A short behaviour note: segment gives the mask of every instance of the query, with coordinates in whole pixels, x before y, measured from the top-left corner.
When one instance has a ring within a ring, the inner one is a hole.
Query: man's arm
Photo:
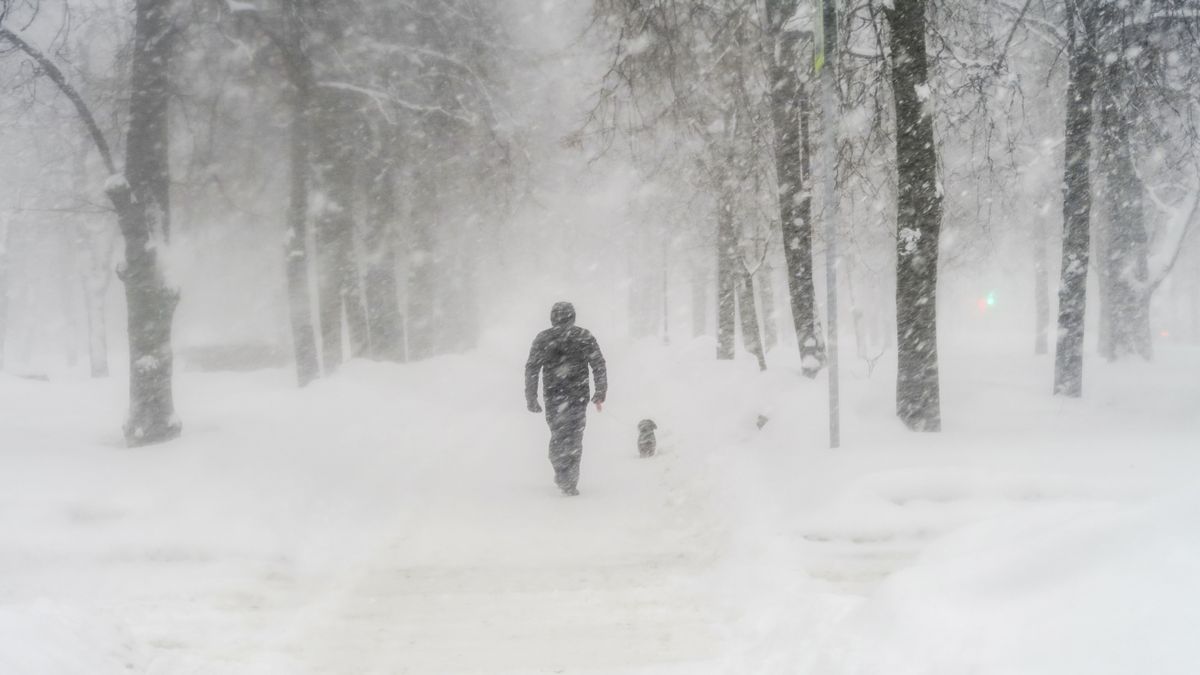
[[[592,399],[594,403],[603,403],[606,399],[608,385],[607,380],[606,363],[597,341],[594,337],[589,334],[588,339],[588,360],[595,383],[595,393]]]
[[[525,395],[527,402],[527,408],[532,412],[541,412],[541,407],[538,402],[538,383],[545,356],[544,351],[544,346],[539,336],[532,344],[529,357],[525,369]]]

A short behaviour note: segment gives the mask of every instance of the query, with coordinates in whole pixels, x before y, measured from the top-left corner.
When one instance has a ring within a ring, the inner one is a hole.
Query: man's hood
[[[553,307],[551,313],[551,322],[554,327],[571,325],[575,322],[576,314],[573,305],[569,302],[558,302]]]

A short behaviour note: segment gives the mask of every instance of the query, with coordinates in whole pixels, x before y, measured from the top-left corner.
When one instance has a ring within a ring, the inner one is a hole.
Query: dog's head
[[[653,420],[649,419],[642,419],[638,424],[638,428],[639,432],[644,433],[652,432],[657,428],[656,424]]]

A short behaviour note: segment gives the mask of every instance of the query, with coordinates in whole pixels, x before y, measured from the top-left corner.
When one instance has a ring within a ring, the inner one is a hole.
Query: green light
[[[989,306],[994,306],[996,302],[995,293],[994,291],[987,293],[986,300],[986,304]]]

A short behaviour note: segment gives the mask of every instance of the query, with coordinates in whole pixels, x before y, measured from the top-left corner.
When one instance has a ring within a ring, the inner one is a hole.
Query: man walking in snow
[[[607,391],[606,364],[597,342],[588,330],[575,325],[575,309],[569,302],[557,302],[551,312],[552,327],[538,334],[532,345],[525,372],[526,398],[529,411],[537,413],[544,410],[538,402],[538,380],[541,375],[547,423],[550,429],[549,458],[555,472],[555,481],[564,495],[573,496],[578,494],[577,487],[582,450],[582,440],[590,391],[589,366],[595,382],[595,394],[591,398],[599,413],[605,400]]]

